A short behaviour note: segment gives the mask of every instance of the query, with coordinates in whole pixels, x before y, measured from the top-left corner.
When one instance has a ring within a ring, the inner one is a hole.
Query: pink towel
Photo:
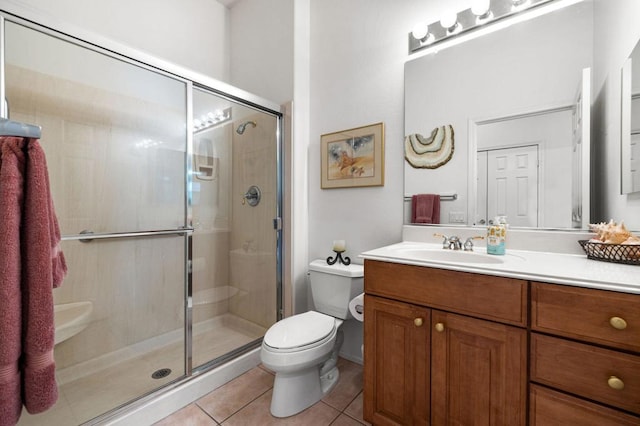
[[[440,196],[436,194],[418,194],[412,196],[412,215],[411,222],[415,223],[440,224]]]
[[[37,140],[7,137],[0,139],[2,158],[0,165],[0,194],[3,200],[0,210],[0,252],[2,259],[0,267],[6,267],[9,274],[2,273],[0,284],[2,300],[0,339],[3,343],[0,353],[0,425],[15,424],[19,419],[22,403],[31,414],[43,412],[55,404],[58,396],[53,355],[54,339],[53,289],[61,284],[67,270],[64,256],[60,248],[60,232],[51,197],[45,155]],[[22,357],[19,365],[17,355]]]
[[[19,360],[22,350],[21,342],[22,318],[20,281],[21,277],[20,236],[20,221],[22,217],[24,156],[21,150],[21,139],[5,138],[0,140],[0,425],[12,425],[18,422],[22,408]]]

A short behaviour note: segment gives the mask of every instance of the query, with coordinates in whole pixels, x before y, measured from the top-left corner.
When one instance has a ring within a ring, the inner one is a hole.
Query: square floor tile
[[[273,387],[274,376],[262,369],[256,367],[238,377],[199,399],[196,403],[200,407],[218,422],[222,422],[255,399]]]
[[[251,403],[221,424],[224,426],[252,426],[256,425],[267,426],[275,425],[300,426],[328,426],[340,415],[339,411],[322,402],[319,402],[298,414],[287,418],[279,418],[273,417],[270,413],[270,407],[272,391],[270,390]]]

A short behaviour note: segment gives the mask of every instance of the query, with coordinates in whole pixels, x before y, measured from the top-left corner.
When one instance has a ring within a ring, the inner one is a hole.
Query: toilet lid
[[[330,334],[335,327],[335,318],[315,311],[308,312],[296,315],[284,319],[271,326],[264,337],[264,343],[271,347],[281,349],[289,349],[308,345],[321,340]]]

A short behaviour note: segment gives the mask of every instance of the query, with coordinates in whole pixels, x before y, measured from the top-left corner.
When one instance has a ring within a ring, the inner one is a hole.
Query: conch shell
[[[589,241],[600,245],[593,248],[594,253],[598,254],[607,259],[612,259],[615,261],[625,261],[629,260],[634,261],[640,260],[640,237],[633,235],[625,226],[623,222],[617,223],[612,220],[608,223],[589,224],[590,228],[597,235]],[[606,244],[617,245],[615,246],[609,246]]]
[[[630,241],[628,244],[637,244],[634,242],[637,238],[626,228],[623,222],[617,223],[612,220],[608,223],[590,224],[590,229],[597,234],[597,237],[592,239],[592,241],[601,242],[608,244],[625,244],[625,242]]]

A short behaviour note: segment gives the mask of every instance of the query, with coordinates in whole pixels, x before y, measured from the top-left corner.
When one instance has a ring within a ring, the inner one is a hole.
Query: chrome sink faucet
[[[472,240],[479,239],[484,239],[484,236],[476,236],[467,238],[463,244],[458,236],[454,236],[448,237],[442,234],[434,233],[434,236],[443,238],[443,249],[458,250],[464,249],[466,251],[473,251],[474,246]]]
[[[442,234],[436,233],[434,233],[434,236],[443,238],[443,249],[460,250],[462,249],[462,244],[459,238],[460,237],[454,236],[448,237]]]
[[[485,238],[482,236],[473,236],[475,237],[471,237],[467,238],[463,246],[465,251],[473,251],[473,247],[474,247],[472,240],[479,239],[481,240]]]

